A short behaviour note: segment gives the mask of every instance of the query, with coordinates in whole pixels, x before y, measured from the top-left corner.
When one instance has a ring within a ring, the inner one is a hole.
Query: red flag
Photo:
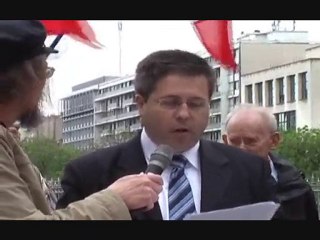
[[[212,57],[218,61],[223,65],[228,68],[236,69],[236,64],[234,58],[233,48],[232,41],[232,28],[230,20],[198,20],[194,22],[193,21],[193,25],[198,37]]]
[[[97,48],[101,48],[102,44],[99,43],[96,39],[95,33],[94,32],[90,26],[87,21],[79,20],[41,20],[41,21],[44,25],[47,31],[48,35],[58,35],[65,34],[92,47]]]

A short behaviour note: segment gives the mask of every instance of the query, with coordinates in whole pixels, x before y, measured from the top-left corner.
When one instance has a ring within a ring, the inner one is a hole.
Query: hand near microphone
[[[119,179],[107,188],[119,194],[122,198],[130,210],[146,211],[150,210],[154,207],[154,203],[158,201],[158,196],[162,189],[163,181],[160,175],[167,166],[171,163],[173,154],[173,150],[170,146],[166,145],[159,145],[155,152],[151,154],[148,166],[146,170],[146,174],[132,175],[126,176]]]
[[[142,174],[131,175],[125,176],[119,179],[107,188],[108,189],[118,194],[123,200],[127,206],[129,210],[133,210],[143,208],[146,210],[150,210],[154,207],[154,203],[158,201],[158,195],[162,190],[163,181],[160,175],[158,175],[151,173],[146,174],[140,173]]]

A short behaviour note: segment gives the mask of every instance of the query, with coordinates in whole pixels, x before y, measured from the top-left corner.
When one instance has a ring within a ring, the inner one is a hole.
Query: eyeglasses
[[[207,100],[198,98],[188,99],[185,101],[178,97],[168,97],[164,98],[161,98],[155,101],[159,104],[160,108],[161,107],[168,110],[176,110],[180,108],[183,104],[184,103],[186,103],[187,107],[191,110],[194,111],[198,111],[203,109],[209,106],[209,104]]]
[[[46,77],[49,78],[51,78],[53,75],[55,71],[55,68],[51,67],[47,67],[46,73]]]

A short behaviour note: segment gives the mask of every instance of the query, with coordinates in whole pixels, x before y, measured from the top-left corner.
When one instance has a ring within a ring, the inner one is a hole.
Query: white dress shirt
[[[190,163],[186,165],[185,172],[187,178],[191,186],[192,192],[193,194],[196,211],[198,214],[200,211],[201,189],[201,179],[199,158],[199,141],[194,147],[193,147],[187,151],[182,153],[183,156],[187,158]],[[163,187],[163,191],[159,195],[159,203],[163,219],[164,220],[169,220],[168,195],[169,180],[172,167],[170,166],[163,171],[162,176],[164,184]],[[148,136],[143,127],[141,138],[141,142],[145,158],[148,164],[151,154],[156,150],[157,146]]]
[[[278,175],[273,163],[269,155],[268,157],[271,170],[271,176],[276,180],[274,181],[278,182]]]

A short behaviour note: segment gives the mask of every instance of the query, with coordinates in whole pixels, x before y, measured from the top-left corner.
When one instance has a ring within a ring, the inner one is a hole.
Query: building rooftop
[[[79,84],[72,87],[72,89],[73,92],[76,91],[87,88],[91,86],[97,85],[108,81],[119,77],[117,76],[103,76],[98,78]]]

